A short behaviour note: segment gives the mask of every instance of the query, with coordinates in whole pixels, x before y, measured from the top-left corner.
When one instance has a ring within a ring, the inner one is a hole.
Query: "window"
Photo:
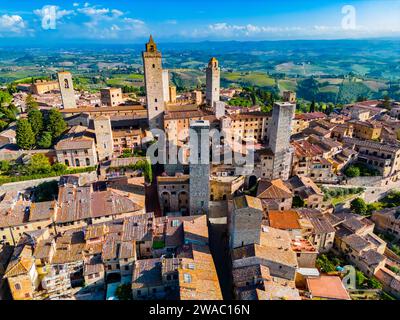
[[[190,283],[192,282],[192,278],[190,274],[186,274],[185,272],[184,277],[184,282],[186,283]]]
[[[75,159],[75,163],[77,167],[80,167],[80,160],[79,159]]]
[[[86,158],[86,166],[90,166],[90,159],[88,158]]]
[[[18,283],[16,283],[14,287],[15,287],[16,290],[21,290],[21,285]]]
[[[69,83],[68,79],[64,79],[64,85],[65,89],[69,89]]]

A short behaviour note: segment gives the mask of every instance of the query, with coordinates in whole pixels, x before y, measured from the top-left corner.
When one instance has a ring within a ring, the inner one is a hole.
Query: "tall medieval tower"
[[[205,120],[194,120],[190,122],[189,143],[190,148],[189,171],[190,180],[189,185],[190,199],[189,197],[190,211],[190,215],[207,214],[209,209],[209,204],[210,192],[209,187],[210,165],[209,156],[210,158],[210,147],[209,143],[210,125],[209,121]]]
[[[287,180],[289,178],[293,154],[293,149],[290,143],[292,121],[294,117],[296,105],[288,102],[276,102],[273,107],[272,118],[268,130],[268,136],[269,148],[271,149],[273,156],[271,157],[272,161],[269,165],[263,166],[263,169],[270,171],[262,175],[270,180],[277,179]]]
[[[112,130],[110,118],[107,116],[99,116],[93,119],[96,138],[96,147],[99,161],[102,161],[111,159],[113,155],[114,148]]]
[[[219,64],[217,59],[213,57],[209,62],[208,66],[206,69],[206,103],[212,107],[214,107],[214,103],[220,100],[220,71]]]
[[[76,108],[76,103],[75,94],[73,86],[73,82],[71,73],[63,71],[58,73],[58,80],[61,93],[62,101],[64,109],[67,109]]]
[[[164,100],[163,87],[162,55],[157,49],[157,47],[151,35],[149,41],[146,45],[146,50],[142,53],[144,69],[145,83],[147,103],[148,118],[150,129],[157,128],[162,129],[163,127]]]

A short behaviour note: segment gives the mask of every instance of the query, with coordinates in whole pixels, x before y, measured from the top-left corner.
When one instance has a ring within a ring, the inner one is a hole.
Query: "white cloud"
[[[0,32],[7,34],[8,32],[13,33],[22,34],[26,27],[26,24],[22,17],[18,15],[9,15],[5,14],[1,16],[0,17]]]
[[[307,38],[348,38],[384,36],[400,35],[400,27],[392,24],[390,27],[373,25],[371,26],[357,25],[355,29],[344,29],[339,25],[333,25],[295,26],[266,26],[250,24],[230,24],[226,22],[219,22],[207,26],[203,28],[198,27],[190,32],[186,30],[181,32],[181,36],[187,37],[200,38],[227,39],[252,39],[256,40],[269,39],[284,39]]]
[[[84,14],[88,16],[101,16],[106,14],[110,12],[110,9],[106,8],[103,8],[97,9],[93,7],[86,7],[86,3],[84,8],[77,9],[78,11],[79,12]]]
[[[166,20],[165,22],[166,24],[175,25],[178,23],[177,20],[173,19],[169,20]]]
[[[116,9],[112,9],[114,10],[111,10],[111,13],[114,15],[112,16],[118,17],[124,15],[124,12],[121,11]]]
[[[76,2],[74,4],[73,2],[73,7],[78,7],[80,4]]]

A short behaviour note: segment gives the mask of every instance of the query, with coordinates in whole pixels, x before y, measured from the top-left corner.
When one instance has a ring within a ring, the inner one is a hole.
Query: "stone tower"
[[[156,128],[163,129],[163,115],[165,107],[164,100],[163,85],[162,56],[157,47],[151,35],[149,41],[146,45],[146,50],[142,54],[143,59],[145,83],[147,103],[147,108],[149,125],[151,129]]]
[[[76,103],[75,94],[73,86],[73,82],[71,73],[63,71],[58,73],[58,80],[61,93],[62,101],[64,109],[67,109],[76,108]]]
[[[262,177],[272,180],[277,179],[287,180],[290,175],[290,171],[293,153],[293,149],[291,146],[290,141],[292,121],[294,117],[295,109],[295,105],[287,102],[274,103],[271,121],[268,128],[268,134],[269,148],[272,154],[269,158],[268,163],[262,165],[263,170]]]
[[[213,57],[209,62],[208,66],[206,69],[206,102],[209,106],[213,107],[214,106],[214,102],[216,102],[220,100],[220,71],[219,64],[217,59]]]
[[[260,244],[261,225],[263,216],[263,210],[261,200],[257,198],[248,196],[241,196],[233,199],[233,207],[228,219],[229,237],[229,245],[231,249],[253,244]]]
[[[190,198],[189,197],[190,211],[190,215],[207,214],[209,209],[209,200],[210,196],[209,185],[210,165],[209,161],[210,153],[209,137],[210,129],[210,123],[206,120],[195,120],[190,122],[189,143],[190,151],[189,168],[190,182],[189,186]]]
[[[107,116],[99,116],[93,119],[94,124],[96,139],[96,147],[99,161],[110,160],[113,156],[114,148],[112,130],[110,118]]]
[[[294,117],[295,109],[295,105],[291,103],[285,102],[278,102],[273,105],[272,120],[268,127],[269,135],[269,146],[274,153],[276,153],[288,149],[290,145],[291,128],[291,124]]]
[[[169,89],[170,91],[169,84],[169,72],[168,70],[164,70],[162,71],[163,85],[163,92],[164,102],[168,103],[169,101],[170,103],[170,94]]]

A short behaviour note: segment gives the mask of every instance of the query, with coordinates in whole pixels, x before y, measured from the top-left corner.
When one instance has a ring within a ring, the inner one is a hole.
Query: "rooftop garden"
[[[96,167],[69,168],[63,164],[57,163],[51,165],[49,159],[43,154],[36,154],[31,157],[28,163],[24,164],[16,161],[8,161],[6,160],[0,161],[0,185],[7,183],[31,180],[46,178],[51,177],[55,177],[67,174],[72,174],[95,171]]]
[[[321,189],[324,194],[324,201],[329,201],[335,206],[341,203],[343,203],[351,199],[355,196],[360,194],[364,192],[365,189],[361,187],[359,188],[342,188],[338,187],[332,188],[328,188],[322,187]]]
[[[364,164],[360,163],[356,163],[349,166],[344,170],[344,174],[348,177],[350,178],[359,177],[374,176],[378,176],[380,175],[379,171]]]

